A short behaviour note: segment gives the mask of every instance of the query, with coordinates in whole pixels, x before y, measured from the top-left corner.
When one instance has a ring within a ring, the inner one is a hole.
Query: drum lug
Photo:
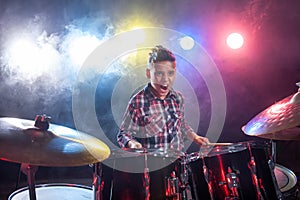
[[[175,171],[173,171],[170,176],[171,177],[165,177],[165,190],[166,198],[169,200],[191,200],[192,198],[191,190],[189,184],[179,180],[179,179],[176,175]]]
[[[231,191],[232,197],[239,197],[238,189],[240,184],[239,185],[239,180],[237,174],[232,171],[231,167],[228,167],[228,173],[226,175],[226,179],[227,185],[230,191]]]
[[[180,199],[179,182],[178,177],[176,177],[176,174],[174,170],[169,177],[165,177],[165,188],[166,198],[170,200],[178,200]]]

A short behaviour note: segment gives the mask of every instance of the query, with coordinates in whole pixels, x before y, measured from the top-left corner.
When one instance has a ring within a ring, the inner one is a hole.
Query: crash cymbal
[[[267,133],[259,135],[259,137],[267,139],[278,140],[289,140],[287,141],[294,140],[300,140],[300,128],[298,127],[294,127],[296,128],[291,128],[280,131],[275,132],[271,133]]]
[[[242,128],[245,134],[252,136],[256,136],[264,138],[272,139],[285,140],[299,140],[300,138],[299,128],[296,127],[300,125],[300,88],[297,93],[289,96],[269,107],[257,115],[244,126]]]
[[[100,162],[105,159],[110,155],[110,150],[106,144],[94,137],[76,130],[69,128],[53,124],[50,124],[47,130],[35,127],[35,121],[23,119],[3,117],[5,118],[0,118],[0,159],[20,163],[24,163],[32,165],[45,166],[78,166]]]

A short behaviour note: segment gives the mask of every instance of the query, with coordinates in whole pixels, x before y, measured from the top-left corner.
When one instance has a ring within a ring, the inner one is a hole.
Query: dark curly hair
[[[152,63],[156,63],[162,61],[168,61],[175,62],[176,60],[176,58],[174,54],[169,50],[161,45],[158,45],[153,48],[152,47],[150,54],[149,52],[148,66],[149,68]]]

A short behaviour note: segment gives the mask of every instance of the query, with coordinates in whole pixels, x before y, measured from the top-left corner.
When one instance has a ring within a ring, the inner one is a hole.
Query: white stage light
[[[184,37],[180,39],[180,44],[182,48],[182,49],[187,50],[189,50],[193,48],[194,46],[194,41],[191,37],[187,36]]]
[[[232,33],[228,36],[226,41],[228,46],[233,49],[238,49],[242,47],[244,42],[244,39],[242,35],[238,33]]]
[[[38,42],[33,39],[29,37],[21,37],[17,39],[16,38],[9,42],[5,52],[5,61],[11,70],[16,72],[21,75],[25,78],[29,79],[31,78],[40,76],[46,73],[56,73],[55,70],[59,66],[61,61],[61,57],[58,51],[49,43],[42,42]]]

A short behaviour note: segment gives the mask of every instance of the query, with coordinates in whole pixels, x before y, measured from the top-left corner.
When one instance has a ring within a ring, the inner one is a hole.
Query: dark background
[[[71,1],[1,0],[0,5],[0,90],[1,94],[0,107],[0,116],[5,116],[29,119],[33,119],[36,114],[46,113],[52,117],[52,122],[61,125],[75,128],[72,115],[72,84],[76,77],[76,71],[68,61],[63,62],[63,66],[57,66],[48,73],[25,77],[19,74],[6,56],[9,39],[24,32],[30,32],[34,35],[40,35],[45,31],[48,39],[55,36],[59,38],[56,44],[57,52],[63,53],[64,42],[73,29],[91,32],[98,37],[110,36],[141,19],[148,26],[169,28],[191,36],[203,47],[215,62],[223,80],[226,93],[227,107],[225,123],[218,142],[266,141],[260,138],[247,136],[241,131],[241,127],[256,115],[269,106],[299,90],[295,84],[300,81],[300,36],[300,2],[296,0],[266,0],[262,1],[228,0],[199,1],[195,0],[154,1],[124,0],[83,1],[77,0]],[[62,168],[40,167],[36,178],[38,183],[63,182],[90,184],[92,176],[92,169],[88,166]],[[21,173],[19,177],[19,164],[0,161],[0,170],[1,194],[5,197],[17,187],[26,185],[26,177]],[[278,151],[281,164],[298,173],[300,164],[298,142],[293,140],[288,142],[279,142]],[[106,96],[101,96],[102,103],[98,101],[96,107],[102,112],[97,113],[108,137],[114,140],[117,129],[111,115],[104,116],[104,112],[111,97],[110,87]],[[226,47],[225,38],[231,31],[238,31],[243,33],[245,37],[245,44],[241,49],[233,50]],[[199,130],[207,129],[209,119],[202,115]],[[110,77],[106,81],[114,82],[116,77]],[[201,80],[199,84],[206,85]],[[106,90],[100,86],[99,90]],[[207,94],[200,97],[208,97]]]

